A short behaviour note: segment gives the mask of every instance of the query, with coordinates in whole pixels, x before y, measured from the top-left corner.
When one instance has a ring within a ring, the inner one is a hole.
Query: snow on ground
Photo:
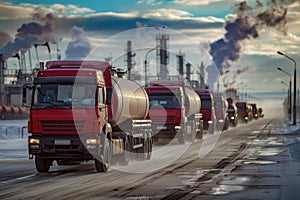
[[[28,159],[28,155],[27,140],[28,135],[27,128],[24,128],[24,133],[22,136],[22,128],[27,126],[27,120],[0,120],[0,161],[3,160],[13,160]]]

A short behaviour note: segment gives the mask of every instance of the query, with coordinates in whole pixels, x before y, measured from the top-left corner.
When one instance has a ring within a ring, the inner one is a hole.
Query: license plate
[[[55,145],[70,145],[71,141],[70,143],[70,140],[55,140]]]
[[[165,126],[157,126],[157,129],[162,130],[166,130],[168,128]]]

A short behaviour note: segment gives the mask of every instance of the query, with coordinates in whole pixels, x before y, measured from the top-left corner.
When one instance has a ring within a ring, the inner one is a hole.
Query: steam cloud
[[[49,13],[44,13],[44,11],[40,8],[36,8],[34,12],[32,15],[33,20],[38,20],[36,21],[42,22],[41,24],[37,22],[31,22],[26,24],[22,24],[22,26],[21,27],[17,29],[17,34],[15,35],[15,39],[12,41],[6,42],[6,43],[0,50],[0,54],[1,52],[4,56],[4,60],[14,55],[21,50],[24,51],[28,50],[30,48],[35,44],[43,44],[47,42],[56,42],[56,41],[55,37],[51,34],[53,34],[53,23],[56,18],[53,14]],[[3,44],[1,40],[0,45]]]
[[[13,39],[11,37],[8,33],[0,31],[0,48],[4,47],[4,46]]]
[[[88,39],[85,36],[83,28],[75,26],[71,27],[72,39],[69,43],[65,52],[66,58],[67,59],[82,59],[86,57],[90,52],[92,48],[92,46]]]
[[[259,30],[263,27],[273,27],[285,34],[287,33],[287,23],[286,19],[287,9],[283,5],[285,2],[282,0],[277,5],[276,0],[269,0],[267,3],[267,7],[265,10],[262,3],[258,0],[255,7],[250,7],[246,1],[240,3],[236,5],[237,13],[237,18],[233,21],[227,21],[225,27],[226,32],[224,37],[210,44],[210,53],[220,73],[223,74],[223,70],[230,67],[230,61],[235,61],[239,60],[241,47],[240,42],[246,39],[259,37]],[[207,70],[208,74],[208,85],[212,87],[218,78],[218,76],[212,74],[211,66],[208,66]]]

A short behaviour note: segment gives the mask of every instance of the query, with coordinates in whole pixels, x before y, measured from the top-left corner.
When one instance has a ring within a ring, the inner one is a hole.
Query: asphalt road
[[[263,118],[247,124],[242,124],[235,128],[231,128],[221,134],[208,135],[204,140],[196,140],[193,144],[187,143],[184,147],[174,143],[167,146],[163,144],[155,145],[153,157],[150,161],[144,161],[133,163],[127,167],[112,166],[111,170],[106,173],[96,173],[93,162],[72,166],[52,166],[49,173],[38,174],[35,170],[33,160],[0,161],[0,199],[227,199],[278,199],[293,198],[297,193],[288,183],[290,177],[296,185],[300,180],[297,176],[300,175],[300,170],[297,153],[298,138],[290,134],[284,135],[279,132],[283,121],[276,118],[272,119]],[[292,170],[285,168],[287,163],[291,165]],[[289,170],[287,175],[282,174],[285,170]]]

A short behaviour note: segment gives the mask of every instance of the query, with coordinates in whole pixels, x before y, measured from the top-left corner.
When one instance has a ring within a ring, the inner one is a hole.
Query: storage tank
[[[189,88],[185,88],[185,98],[186,116],[188,117],[192,116],[192,115],[200,112],[201,106],[201,101],[199,95],[193,90]]]
[[[145,119],[148,113],[149,107],[149,101],[148,96],[144,88],[137,83],[130,80],[122,79],[123,78],[112,77],[113,92],[112,93],[112,115],[113,113],[112,125],[118,125],[118,126],[124,122],[129,121],[127,120]]]

